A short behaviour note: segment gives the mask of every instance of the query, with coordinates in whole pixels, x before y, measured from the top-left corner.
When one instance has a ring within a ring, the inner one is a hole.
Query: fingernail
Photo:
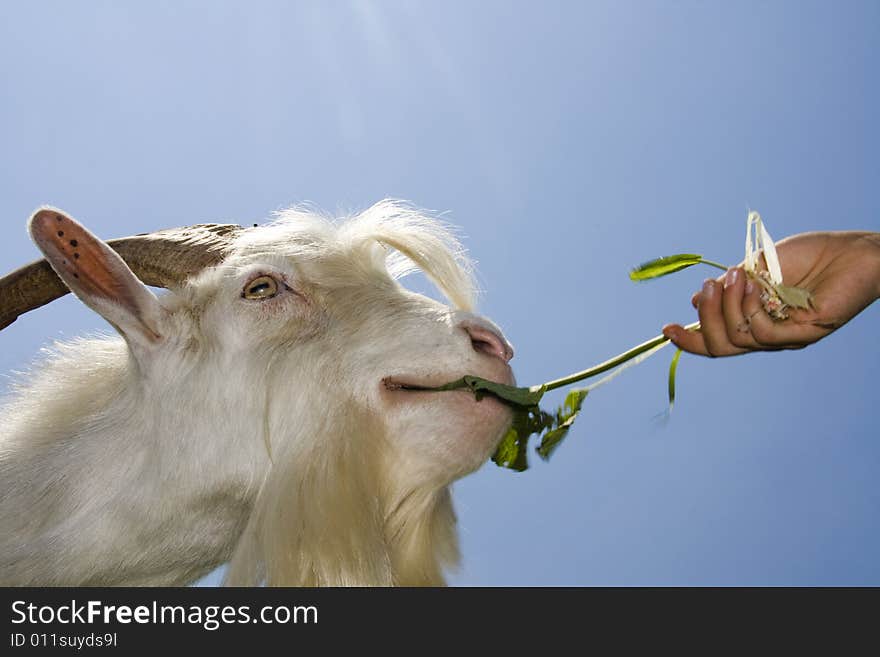
[[[753,293],[755,289],[755,285],[751,279],[747,279],[745,286],[745,294],[749,294]]]
[[[712,297],[715,289],[714,283],[716,282],[712,279],[706,279],[703,284],[702,293],[707,297]]]
[[[724,280],[724,287],[725,289],[734,285],[738,282],[740,273],[738,268],[732,268],[727,271]]]
[[[678,332],[675,326],[671,325],[663,326],[662,332],[665,337],[671,340],[674,340]]]

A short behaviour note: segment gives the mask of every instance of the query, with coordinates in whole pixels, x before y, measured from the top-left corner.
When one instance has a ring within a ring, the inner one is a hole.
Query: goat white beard
[[[224,584],[236,586],[393,586],[444,585],[443,568],[457,564],[459,556],[455,517],[448,486],[406,487],[395,481],[392,453],[377,420],[366,411],[356,412],[349,407],[343,417],[335,417],[329,434],[325,425],[318,441],[289,441],[281,454],[277,454],[258,495],[247,526],[235,550]]]

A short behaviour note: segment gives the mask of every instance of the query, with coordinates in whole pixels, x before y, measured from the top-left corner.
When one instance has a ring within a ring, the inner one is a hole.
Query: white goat
[[[446,382],[469,373],[511,384],[511,347],[494,324],[470,313],[473,283],[459,244],[441,224],[398,202],[384,201],[340,225],[304,211],[288,210],[263,227],[201,226],[110,242],[124,258],[63,212],[43,207],[28,222],[31,235],[52,268],[78,297],[112,324],[120,334],[56,344],[33,372],[24,375],[0,411],[0,585],[183,585],[230,561],[226,583],[240,585],[442,585],[444,566],[457,561],[457,537],[448,484],[485,463],[510,423],[510,410],[489,397],[477,402],[469,392],[423,393],[406,388]],[[43,262],[0,279],[0,326],[67,291]],[[415,266],[422,269],[454,304],[453,309],[402,288],[395,279]],[[157,298],[144,283],[172,289]]]

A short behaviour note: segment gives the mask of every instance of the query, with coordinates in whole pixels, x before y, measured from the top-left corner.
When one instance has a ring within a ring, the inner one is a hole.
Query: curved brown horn
[[[107,242],[125,261],[139,279],[148,285],[166,288],[180,283],[204,269],[220,262],[228,254],[235,236],[245,229],[235,224],[200,224],[186,227],[163,230],[152,233],[111,240]],[[0,330],[12,323],[21,315],[63,296],[70,291],[50,266],[46,260],[39,260],[0,278]]]

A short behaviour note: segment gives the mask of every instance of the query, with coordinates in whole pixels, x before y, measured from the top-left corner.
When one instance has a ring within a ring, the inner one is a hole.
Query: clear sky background
[[[308,199],[331,211],[359,210],[388,195],[449,214],[479,266],[483,311],[500,323],[518,350],[513,364],[521,383],[534,384],[589,366],[657,334],[665,322],[695,320],[689,296],[713,270],[692,271],[641,286],[628,281],[628,268],[651,257],[692,250],[732,265],[742,258],[747,208],[759,210],[776,239],[805,229],[880,229],[880,92],[880,2],[403,2],[41,2],[18,0],[0,4],[0,270],[5,272],[38,257],[24,230],[26,216],[43,202],[65,208],[105,238],[204,221],[259,222],[273,210]],[[456,585],[880,585],[880,443],[877,423],[880,310],[873,306],[834,336],[804,351],[715,360],[683,357],[679,370],[679,400],[670,422],[655,420],[664,408],[668,350],[595,393],[555,458],[520,475],[489,465],[454,486],[465,558]],[[0,334],[0,373],[22,367],[49,340],[107,327],[102,320],[69,297],[21,319]]]

